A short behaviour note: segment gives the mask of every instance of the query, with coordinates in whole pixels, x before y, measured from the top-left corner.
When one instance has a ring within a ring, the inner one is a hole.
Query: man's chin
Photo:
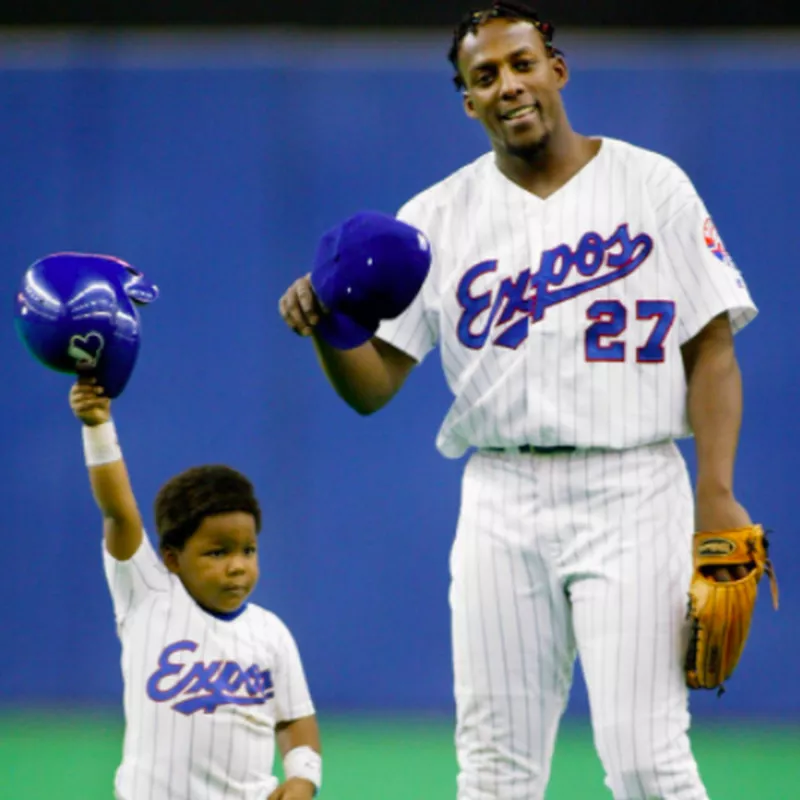
[[[507,152],[513,157],[526,161],[535,161],[539,159],[546,150],[549,142],[549,134],[544,134],[537,137],[532,137],[518,141],[507,141],[506,146]]]

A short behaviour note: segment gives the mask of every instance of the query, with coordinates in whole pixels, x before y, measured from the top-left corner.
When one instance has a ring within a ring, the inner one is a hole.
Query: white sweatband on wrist
[[[118,443],[116,429],[112,420],[96,426],[83,425],[82,434],[85,462],[88,467],[96,466],[113,462],[122,459],[121,449]]]
[[[317,791],[320,789],[322,777],[322,760],[321,755],[308,746],[301,746],[291,749],[283,758],[284,771],[286,779],[297,778],[305,779],[313,783]]]

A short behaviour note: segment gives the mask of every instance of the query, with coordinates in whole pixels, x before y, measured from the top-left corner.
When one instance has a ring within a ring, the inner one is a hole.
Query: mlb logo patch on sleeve
[[[710,217],[705,222],[703,228],[703,234],[706,245],[714,256],[721,262],[727,266],[735,268],[735,265],[726,248],[713,221]]]

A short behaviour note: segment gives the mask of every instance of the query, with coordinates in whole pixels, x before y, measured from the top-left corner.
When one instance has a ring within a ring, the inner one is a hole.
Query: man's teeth
[[[527,105],[514,110],[504,115],[504,119],[513,119],[528,113],[534,111],[534,106],[530,105]]]

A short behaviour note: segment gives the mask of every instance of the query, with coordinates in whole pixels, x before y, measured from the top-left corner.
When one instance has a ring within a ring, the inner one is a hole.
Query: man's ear
[[[462,95],[463,103],[465,112],[467,116],[473,119],[477,119],[478,116],[476,111],[472,100],[468,92],[464,91]]]
[[[552,58],[552,65],[556,78],[559,91],[564,88],[568,82],[570,76],[568,66],[564,57],[560,53],[556,53]]]

